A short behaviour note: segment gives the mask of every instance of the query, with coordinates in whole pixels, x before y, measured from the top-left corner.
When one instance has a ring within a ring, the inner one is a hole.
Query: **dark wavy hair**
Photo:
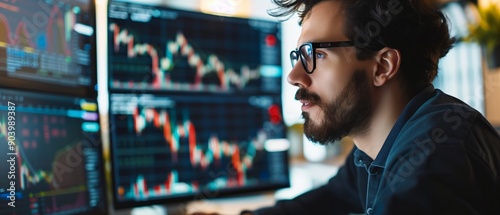
[[[455,41],[450,35],[446,18],[440,9],[429,0],[330,0],[340,2],[345,13],[345,24],[343,30],[346,36],[355,42],[357,50],[357,58],[362,60],[372,56],[383,47],[387,47],[399,50],[402,57],[399,74],[402,84],[409,96],[413,96],[424,87],[432,82],[437,74],[439,59],[448,53]],[[279,7],[267,11],[271,16],[288,18],[296,12],[299,16],[299,26],[303,21],[305,16],[310,12],[311,8],[319,2],[328,0],[270,0]]]

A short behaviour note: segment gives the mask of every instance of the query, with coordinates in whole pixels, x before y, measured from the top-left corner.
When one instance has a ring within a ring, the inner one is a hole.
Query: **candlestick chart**
[[[0,214],[69,214],[77,211],[81,212],[90,211],[96,208],[103,207],[102,178],[101,168],[100,142],[94,138],[99,132],[99,127],[96,101],[92,99],[50,95],[16,90],[6,90],[0,89],[0,151],[0,159],[11,161],[0,163],[0,169],[12,171],[11,177],[0,177],[0,194],[1,198],[0,204],[7,205],[10,196],[15,196],[16,207],[7,207],[1,210]],[[14,140],[15,145],[10,148],[7,143],[8,140]],[[13,112],[14,118],[7,118],[9,112]],[[6,188],[2,185],[13,185]]]
[[[285,159],[281,153],[273,153],[265,151],[263,145],[266,140],[283,137],[285,132],[280,111],[277,105],[280,97],[265,96],[229,98],[214,96],[206,96],[194,98],[187,96],[161,96],[149,94],[132,95],[128,94],[113,94],[110,101],[112,128],[112,136],[114,171],[117,186],[115,191],[120,200],[142,200],[161,197],[191,194],[206,189],[236,188],[255,185],[259,182],[269,181],[273,176],[285,174],[287,168],[267,166],[269,157],[278,157],[277,159]]]
[[[92,73],[94,64],[92,56],[94,45],[94,23],[91,9],[87,1],[77,1],[65,2],[46,0],[37,1],[17,0],[2,3],[0,9],[0,59],[0,76],[7,81],[1,84],[7,84],[9,79],[26,81],[24,83],[34,82],[49,83],[72,88],[79,87],[89,87],[92,83]]]
[[[128,8],[111,5],[110,10],[108,34],[109,54],[109,88],[122,89],[165,90],[184,91],[210,91],[214,92],[237,91],[255,91],[278,92],[281,85],[281,57],[278,53],[282,47],[279,42],[280,25],[272,22],[260,21],[251,21],[240,19],[222,19],[216,16],[202,15],[186,11],[167,9]],[[137,21],[137,17],[149,16],[147,20]],[[124,13],[129,14],[127,18],[116,15]]]

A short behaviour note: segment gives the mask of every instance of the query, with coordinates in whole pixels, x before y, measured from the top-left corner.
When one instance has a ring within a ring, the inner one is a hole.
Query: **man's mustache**
[[[295,99],[298,100],[306,100],[313,103],[319,103],[321,99],[320,98],[318,94],[308,92],[306,89],[298,89],[295,95]]]

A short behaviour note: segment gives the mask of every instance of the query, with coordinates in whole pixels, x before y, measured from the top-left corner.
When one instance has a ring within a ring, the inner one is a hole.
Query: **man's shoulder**
[[[411,115],[401,129],[389,153],[385,166],[385,184],[381,188],[383,198],[389,199],[398,194],[404,193],[409,194],[442,194],[448,191],[454,193],[453,197],[465,199],[476,198],[486,198],[490,196],[498,197],[498,185],[500,161],[500,136],[480,113],[461,101],[437,90],[430,98],[420,105],[413,115]],[[438,201],[443,199],[434,199]]]
[[[406,121],[398,135],[391,151],[399,151],[400,153],[404,151],[410,151],[423,145],[431,145],[434,147],[460,146],[467,147],[474,147],[472,141],[466,142],[470,136],[493,136],[498,135],[493,128],[481,113],[458,99],[448,95],[437,89],[435,95],[429,99],[419,107],[417,111]]]
[[[403,127],[399,136],[403,138],[407,135],[415,137],[435,137],[442,133],[443,134],[450,135],[458,138],[461,136],[466,135],[473,125],[479,121],[486,121],[486,119],[476,110],[462,101],[437,89],[435,95],[421,105],[415,113],[408,120]]]

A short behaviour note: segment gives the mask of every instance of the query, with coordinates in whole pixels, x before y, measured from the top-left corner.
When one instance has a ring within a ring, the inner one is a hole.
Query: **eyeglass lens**
[[[294,50],[290,52],[290,58],[292,65],[292,67],[294,67],[298,61],[299,57],[298,52]]]
[[[313,63],[313,49],[310,44],[304,44],[300,47],[299,51],[301,56],[300,55],[303,64],[307,71],[310,72],[312,71],[314,66]]]

